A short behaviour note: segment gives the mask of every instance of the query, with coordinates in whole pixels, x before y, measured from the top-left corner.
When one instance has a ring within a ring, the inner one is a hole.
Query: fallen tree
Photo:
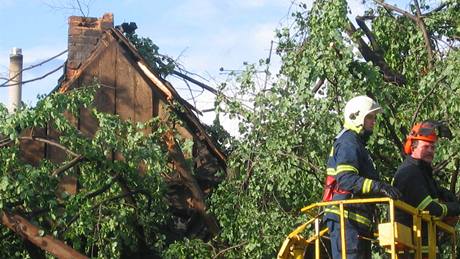
[[[190,143],[176,132],[174,125],[178,123],[173,115],[166,121],[154,118],[144,124],[121,120],[117,115],[101,113],[92,108],[93,96],[98,86],[91,86],[63,93],[55,93],[40,100],[34,108],[24,108],[13,114],[8,114],[5,108],[0,109],[0,133],[2,137],[0,141],[0,206],[2,210],[2,224],[7,228],[0,228],[0,234],[3,238],[0,244],[0,258],[45,258],[45,252],[63,258],[107,257],[112,258],[129,257],[160,258],[167,249],[168,244],[189,234],[176,232],[180,217],[171,212],[181,206],[198,217],[195,234],[203,228],[214,235],[218,232],[217,222],[208,213],[202,189],[193,172],[193,157],[186,158],[185,152],[191,155]],[[68,118],[78,118],[82,108],[89,110],[97,120],[98,128],[93,137],[85,136]],[[193,198],[190,204],[171,204],[171,191],[167,186],[172,182],[183,187],[182,192],[191,193]],[[54,148],[60,156],[49,156],[31,162],[29,157],[40,157],[32,147],[37,145],[46,149]],[[60,134],[56,135],[43,133],[52,129]]]

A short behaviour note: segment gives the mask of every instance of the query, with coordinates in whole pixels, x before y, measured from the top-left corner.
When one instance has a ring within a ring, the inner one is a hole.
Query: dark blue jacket
[[[352,198],[365,198],[368,194],[372,192],[372,184],[374,180],[379,180],[379,175],[375,169],[374,165],[369,153],[365,147],[365,142],[362,136],[355,131],[350,129],[344,129],[336,138],[329,156],[327,164],[327,175],[335,176],[337,183],[338,189],[348,193],[343,194],[335,193],[332,200],[344,200]],[[375,208],[375,205],[362,205],[348,205],[344,208],[347,210],[345,217],[349,220],[356,223],[361,228],[366,229],[370,229]],[[326,214],[325,219],[331,219],[339,222],[339,210],[338,206],[331,206],[325,210]]]
[[[443,217],[447,215],[448,211],[447,206],[439,202],[440,195],[441,191],[440,188],[433,177],[431,164],[423,161],[415,159],[408,155],[405,160],[398,169],[394,176],[393,185],[401,191],[402,195],[401,200],[413,206],[422,210],[428,210],[430,214],[439,217]],[[396,220],[408,226],[412,226],[412,216],[396,211]]]
[[[445,202],[451,202],[450,197],[446,196],[446,192],[451,192],[439,186],[433,177],[433,171],[432,167],[429,163],[407,156],[395,174],[393,182],[393,186],[399,189],[402,193],[401,200],[421,210],[429,211],[431,215],[438,217],[452,216],[456,215],[455,213],[448,203],[442,203]],[[412,227],[412,216],[396,209],[395,220],[408,226]],[[422,236],[425,244],[427,234],[427,227],[426,222],[422,221]]]

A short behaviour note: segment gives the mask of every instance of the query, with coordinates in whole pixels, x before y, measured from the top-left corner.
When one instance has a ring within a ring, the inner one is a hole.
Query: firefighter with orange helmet
[[[396,199],[401,195],[397,189],[386,183],[379,181],[379,174],[376,170],[370,155],[365,146],[372,133],[376,120],[377,113],[381,112],[381,107],[372,99],[366,96],[357,96],[348,101],[344,110],[345,121],[343,130],[336,136],[327,164],[327,176],[323,200],[342,200],[361,197],[366,197],[370,194],[379,194]],[[371,245],[370,241],[359,237],[371,237],[372,217],[376,206],[361,204],[346,207],[345,217],[347,253],[347,259],[364,258],[371,258]],[[333,259],[341,258],[341,249],[339,211],[337,206],[326,207],[324,220],[326,221],[330,235]]]
[[[436,144],[438,137],[437,130],[448,138],[451,134],[449,130],[443,123],[435,121],[424,121],[414,125],[404,144],[404,152],[407,156],[395,174],[393,184],[402,193],[401,200],[419,209],[428,211],[431,215],[442,218],[452,216],[460,215],[460,206],[454,194],[441,186],[434,180],[432,162],[435,154]],[[396,211],[395,220],[410,227],[412,226],[412,216],[400,211]],[[422,245],[427,245],[427,228],[426,223],[422,223]]]

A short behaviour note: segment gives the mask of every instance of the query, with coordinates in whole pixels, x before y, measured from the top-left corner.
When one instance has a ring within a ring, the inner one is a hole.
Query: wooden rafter
[[[163,135],[163,139],[164,139],[167,145],[168,153],[171,160],[173,161],[174,167],[179,174],[184,184],[190,191],[192,195],[193,199],[193,206],[196,210],[203,218],[208,228],[213,235],[216,235],[219,231],[219,227],[217,223],[213,217],[206,212],[207,208],[205,203],[203,193],[198,184],[196,180],[188,168],[186,162],[184,155],[180,149],[174,137],[174,133],[171,129]]]

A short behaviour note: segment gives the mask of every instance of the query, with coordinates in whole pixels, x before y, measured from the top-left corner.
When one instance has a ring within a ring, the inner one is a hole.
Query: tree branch
[[[417,19],[416,23],[422,32],[428,57],[428,69],[431,70],[433,65],[433,48],[429,34],[427,30],[426,25],[423,19],[418,0],[414,0],[414,3],[416,7]]]
[[[356,29],[350,20],[348,23],[348,28],[345,29],[347,33],[353,42],[354,41],[358,46],[358,48],[361,53],[366,61],[371,61],[375,65],[379,67],[385,81],[391,83],[395,84],[399,86],[403,85],[407,82],[404,76],[391,69],[385,61],[383,57],[379,54],[371,50],[369,46],[365,43],[363,39],[359,37],[359,38],[355,37]]]
[[[142,194],[148,197],[149,199],[149,203],[148,207],[150,207],[151,203],[151,198],[149,194],[146,191],[142,190],[136,190],[134,191],[129,191],[131,192],[121,194],[104,200],[97,204],[92,207],[92,210],[96,209],[102,205],[121,199],[138,194]]]
[[[369,40],[374,51],[378,51],[380,48],[376,41],[374,36],[373,34],[368,27],[365,22],[365,18],[362,16],[356,16],[356,18],[355,19],[358,25],[363,31]]]
[[[42,234],[43,230],[32,224],[20,215],[16,214],[11,214],[5,211],[1,211],[1,223],[14,232],[18,235],[28,240],[38,247],[42,249],[59,258],[66,258],[85,259],[89,258],[86,256],[81,254],[63,242],[52,237],[54,236]]]
[[[54,176],[58,176],[62,173],[71,168],[80,162],[84,160],[84,157],[80,155],[76,157],[68,163],[61,167],[55,170],[52,174]]]
[[[114,196],[104,200],[91,207],[91,210],[97,209],[98,207],[117,200],[130,197],[136,194],[143,194],[149,197],[149,205],[150,203],[150,195],[148,195],[145,191],[141,190],[137,190],[135,191],[131,191],[127,193],[123,193],[119,195]],[[107,186],[110,187],[110,185],[107,185],[102,188],[98,190],[95,192],[89,194],[84,198],[89,197],[94,197],[104,192],[108,189]],[[73,224],[80,216],[80,213],[77,213],[72,217],[66,225],[66,226],[63,230],[64,233],[72,223]],[[131,204],[128,205],[132,206]]]
[[[12,140],[8,139],[2,139],[4,140],[0,140],[0,148],[7,146],[13,142]]]
[[[214,256],[213,255],[213,259],[216,259],[217,258],[224,253],[228,251],[242,246],[246,244],[248,242],[246,241],[245,241],[241,243],[240,244],[229,247],[222,250]]]
[[[374,2],[382,6],[387,9],[389,9],[393,11],[397,12],[414,21],[415,22],[417,22],[417,17],[410,13],[397,7],[386,3],[381,0],[374,0]]]
[[[421,12],[420,9],[418,0],[414,0],[414,2],[416,9],[416,15],[414,15],[408,12],[397,7],[383,2],[384,1],[378,0],[374,0],[377,4],[382,5],[382,6],[391,10],[399,13],[415,22],[421,31],[423,36],[428,57],[428,69],[432,70],[431,69],[433,65],[433,49],[429,35],[425,24],[422,17],[423,17]]]
[[[322,78],[319,78],[312,90],[312,93],[316,94],[321,87],[324,83],[325,82],[325,78],[324,77],[320,77]]]
[[[460,171],[460,159],[457,158],[455,161],[455,170],[451,177],[450,186],[450,191],[453,191],[451,192],[456,193],[456,186],[458,179],[458,178]]]
[[[190,95],[194,104],[195,109],[197,106],[194,94],[193,93],[193,92],[189,83],[190,82],[184,79],[183,80],[187,87],[190,93]]]
[[[102,194],[106,192],[115,182],[120,175],[117,172],[111,179],[111,181],[100,188],[96,190],[85,195],[83,199],[84,200],[90,199]],[[80,216],[80,215],[78,212],[66,225],[63,229],[62,232],[66,232],[69,226],[77,220]]]
[[[418,105],[414,114],[411,121],[411,126],[414,125],[415,122],[417,118],[421,108],[424,103],[429,96],[432,95],[432,94],[440,82],[446,78],[448,76],[444,75],[436,81],[432,88],[426,96],[424,96],[424,97]]]
[[[447,6],[447,3],[445,2],[443,3],[442,3],[437,7],[430,11],[430,12],[423,14],[423,17],[426,17],[431,15],[442,10],[443,9]]]
[[[383,113],[382,116],[386,122],[385,124],[390,133],[390,135],[392,139],[394,144],[401,150],[403,146],[403,144],[399,137],[398,137],[394,128],[389,125],[391,125],[390,122],[389,118]]]
[[[216,90],[210,86],[207,85],[185,74],[175,70],[173,70],[172,73],[173,74],[191,82],[216,95],[218,94],[217,90]]]
[[[402,142],[397,135],[395,130],[394,127],[390,127],[392,126],[390,122],[389,117],[384,113],[381,114],[385,121],[384,125],[389,132],[392,140],[395,145],[401,150],[403,146],[403,144]],[[366,94],[373,99],[376,100],[376,99],[375,95],[371,92],[369,90]],[[402,152],[401,155],[403,155]]]
[[[311,162],[301,157],[291,154],[279,152],[276,154],[287,157],[291,157],[298,160],[307,165],[312,169],[313,169],[313,176],[315,177],[319,184],[323,184],[323,180],[318,176],[318,174],[321,175],[324,173],[324,170],[315,165]]]
[[[246,161],[247,165],[246,175],[244,180],[241,186],[241,188],[244,192],[249,187],[249,183],[250,179],[252,176],[253,168],[254,164],[252,160],[253,154],[252,152],[251,154],[251,158]]]
[[[137,203],[135,199],[134,194],[141,192],[139,191],[132,191],[129,186],[126,180],[120,175],[117,177],[114,176],[114,178],[120,187],[122,191],[122,195],[120,195],[120,197],[125,198],[128,204],[132,206],[137,209],[138,208]],[[137,222],[134,222],[132,226],[134,230],[134,233],[138,239],[139,243],[139,251],[141,251],[141,253],[150,253],[151,249],[149,248],[144,230],[140,222],[136,221]],[[149,203],[148,206],[150,206],[151,199],[149,199]]]
[[[78,154],[77,154],[61,144],[53,140],[40,137],[34,137],[36,136],[29,137],[23,136],[25,137],[19,137],[20,140],[29,140],[42,142],[50,145],[54,146],[63,150],[69,154],[75,157],[82,156]]]
[[[454,158],[457,159],[459,154],[455,153],[453,154],[452,154],[446,159],[434,165],[433,166],[433,173],[435,173],[439,172],[445,168]]]
[[[87,17],[87,14],[85,14],[82,8],[81,4],[79,0],[76,0],[78,6],[78,10],[81,12],[82,16]]]
[[[99,189],[96,190],[85,195],[85,199],[90,199],[99,195],[103,193],[109,189],[115,182],[115,180],[117,180],[119,176],[119,175],[117,172],[111,179],[111,181]]]

